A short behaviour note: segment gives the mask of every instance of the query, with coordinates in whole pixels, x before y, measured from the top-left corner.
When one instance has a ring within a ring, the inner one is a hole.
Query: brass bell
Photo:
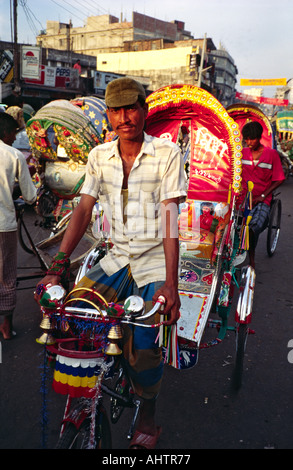
[[[123,338],[123,334],[122,329],[120,325],[115,325],[111,327],[109,332],[108,335],[108,339],[111,340],[115,340]]]
[[[55,340],[52,335],[49,334],[44,332],[40,337],[36,339],[36,342],[40,344],[42,344],[51,345],[55,343]]]
[[[113,342],[110,342],[106,348],[105,350],[105,354],[110,355],[119,355],[123,352],[122,351],[119,347],[117,343]]]
[[[43,318],[40,324],[40,328],[44,330],[49,330],[51,329],[51,325],[50,320],[48,316],[43,316]]]
[[[50,318],[46,315],[44,315],[40,325],[40,328],[45,331],[43,333],[38,339],[37,337],[36,341],[37,343],[41,344],[45,344],[50,345],[55,343],[55,340],[53,336],[49,333],[51,329],[51,325]]]

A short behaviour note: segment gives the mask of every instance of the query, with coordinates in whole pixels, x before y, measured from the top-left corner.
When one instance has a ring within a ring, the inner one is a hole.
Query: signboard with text
[[[13,53],[9,50],[3,50],[5,51],[0,51],[0,82],[9,82],[12,80],[13,76]]]
[[[95,93],[105,96],[105,91],[108,84],[110,82],[115,79],[120,78],[125,75],[112,73],[95,71],[94,78],[94,85]]]
[[[77,71],[68,67],[54,67],[41,65],[39,68],[40,70],[39,79],[28,78],[24,81],[29,84],[44,85],[42,86],[61,88],[68,88],[69,86],[72,88],[78,88],[79,84],[79,79]]]
[[[39,79],[40,77],[41,51],[41,48],[36,46],[37,47],[29,46],[21,46],[21,68],[22,78],[33,79]]]

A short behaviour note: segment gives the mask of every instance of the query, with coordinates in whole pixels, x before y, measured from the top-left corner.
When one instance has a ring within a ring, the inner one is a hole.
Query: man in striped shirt
[[[108,116],[113,129],[118,134],[118,139],[96,147],[89,154],[81,200],[74,212],[60,247],[60,251],[69,257],[83,235],[90,221],[95,201],[99,199],[111,228],[111,240],[114,248],[79,282],[78,286],[91,287],[97,290],[109,301],[119,302],[128,295],[135,293],[144,297],[147,309],[151,307],[153,302],[162,294],[166,300],[164,313],[168,315],[168,325],[176,323],[179,317],[178,272],[179,262],[178,231],[178,204],[185,199],[187,189],[182,156],[178,147],[170,141],[149,136],[144,131],[147,108],[145,92],[141,84],[129,78],[122,78],[113,81],[108,85],[105,98]],[[157,333],[154,328],[135,327],[134,332],[125,334],[124,354],[132,382],[136,391],[143,399],[137,430],[132,443],[133,447],[154,448],[160,433],[160,428],[155,425],[155,405],[162,378],[163,366],[161,351],[156,342]],[[60,282],[60,277],[49,275],[42,282],[56,284]]]
[[[252,198],[253,209],[250,214],[252,217],[249,227],[249,247],[250,265],[255,268],[255,250],[260,233],[266,228],[269,220],[270,206],[273,191],[283,182],[285,178],[280,159],[277,151],[261,144],[261,139],[263,131],[262,125],[258,122],[254,121],[245,125],[242,130],[243,139],[245,140],[247,147],[243,148],[242,155],[242,168],[243,194],[247,194],[247,184],[249,180],[253,183]]]

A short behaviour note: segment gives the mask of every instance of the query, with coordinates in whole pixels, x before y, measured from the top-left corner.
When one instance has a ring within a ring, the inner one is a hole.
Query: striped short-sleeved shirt
[[[174,198],[179,198],[180,203],[186,195],[187,185],[184,169],[183,160],[179,147],[170,141],[153,137],[144,133],[144,141],[140,152],[135,160],[128,179],[128,202],[124,210],[127,214],[123,214],[123,198],[122,194],[123,174],[122,162],[118,148],[118,140],[95,147],[89,154],[85,180],[81,193],[90,195],[97,199],[101,204],[111,228],[111,240],[114,245],[110,252],[101,260],[101,266],[108,276],[113,274],[128,264],[130,265],[133,278],[139,287],[152,282],[165,280],[166,272],[163,245],[164,229],[161,225],[161,202]],[[173,220],[174,236],[177,236],[177,220]]]

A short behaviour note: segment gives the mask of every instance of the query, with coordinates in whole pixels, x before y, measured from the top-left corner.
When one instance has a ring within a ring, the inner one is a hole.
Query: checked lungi
[[[138,326],[128,325],[124,328],[123,345],[123,360],[136,393],[141,397],[145,399],[153,399],[158,395],[162,379],[163,371],[163,367],[162,352],[156,341],[158,334],[158,328],[146,328]],[[152,298],[155,293],[165,282],[156,282],[145,285],[144,287],[138,288],[132,276],[129,265],[123,268],[111,276],[107,276],[98,263],[78,282],[75,288],[79,288],[84,287],[93,289],[104,297],[107,302],[112,302],[116,303],[124,301],[129,295],[139,295],[145,300],[146,312],[150,311],[153,306]],[[146,320],[146,323],[151,324],[159,322],[158,315]]]
[[[254,236],[254,240],[255,246],[256,246],[259,236],[266,228],[268,224],[270,211],[270,207],[265,203],[258,203],[251,211],[249,215],[253,217],[252,218],[249,224],[249,229],[253,230]]]
[[[11,232],[0,232],[0,315],[12,313],[16,305],[16,290],[17,268],[17,234],[16,230]]]

